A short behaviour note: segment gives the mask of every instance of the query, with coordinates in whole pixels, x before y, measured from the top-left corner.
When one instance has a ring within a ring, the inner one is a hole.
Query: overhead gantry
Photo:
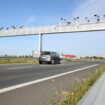
[[[12,29],[4,29],[0,30],[0,37],[7,37],[20,36],[35,35],[39,35],[39,55],[41,54],[42,48],[42,35],[47,34],[53,34],[68,33],[83,32],[98,31],[105,31],[105,22],[97,22],[93,23],[81,23],[73,24],[59,25],[49,26],[37,27],[33,27],[29,28],[27,27]]]

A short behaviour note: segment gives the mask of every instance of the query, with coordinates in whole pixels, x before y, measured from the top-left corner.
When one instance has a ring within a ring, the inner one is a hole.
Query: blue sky
[[[41,26],[46,26],[59,24],[59,19],[62,17],[67,19],[70,20],[75,17],[79,16],[80,17],[86,17],[86,16],[90,17],[94,15],[95,14],[101,15],[105,15],[105,8],[104,3],[105,5],[105,0],[0,0],[0,26],[2,26],[6,28],[14,25],[14,26],[18,27],[24,24],[26,27]],[[83,32],[85,33],[76,33],[64,34],[48,35],[44,35],[43,38],[43,50],[47,50],[56,51],[62,52],[66,54],[73,54],[79,56],[92,56],[96,55],[97,56],[101,56],[105,57],[105,32],[87,32],[89,33]],[[0,55],[7,54],[12,54],[14,55],[19,54],[32,54],[32,50],[38,50],[38,36],[27,36],[23,37],[6,37],[0,38]]]

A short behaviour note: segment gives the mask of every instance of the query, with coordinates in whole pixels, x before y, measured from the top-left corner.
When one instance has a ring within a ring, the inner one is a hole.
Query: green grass
[[[36,59],[1,59],[0,62],[0,64],[7,64],[20,63],[37,63],[39,61]]]
[[[78,102],[84,95],[89,89],[90,88],[91,88],[96,81],[103,73],[104,71],[105,73],[105,66],[101,67],[100,69],[96,70],[96,72],[92,74],[92,75],[87,78],[83,79],[81,83],[78,84],[76,88],[72,91],[64,91],[60,93],[59,92],[58,98],[60,98],[58,102],[50,102],[52,103],[48,105],[76,105]]]
[[[102,59],[62,59],[62,62],[68,62],[75,61],[73,62],[78,61],[95,61],[104,60]]]

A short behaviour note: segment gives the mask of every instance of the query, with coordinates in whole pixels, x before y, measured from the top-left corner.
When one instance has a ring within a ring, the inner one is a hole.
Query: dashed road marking
[[[32,68],[34,66],[26,66],[24,67],[16,67],[6,68],[9,69],[21,69]]]

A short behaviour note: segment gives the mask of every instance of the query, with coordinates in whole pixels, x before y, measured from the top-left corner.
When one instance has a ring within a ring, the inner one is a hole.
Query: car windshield
[[[51,52],[42,52],[41,56],[42,55],[51,55]]]

